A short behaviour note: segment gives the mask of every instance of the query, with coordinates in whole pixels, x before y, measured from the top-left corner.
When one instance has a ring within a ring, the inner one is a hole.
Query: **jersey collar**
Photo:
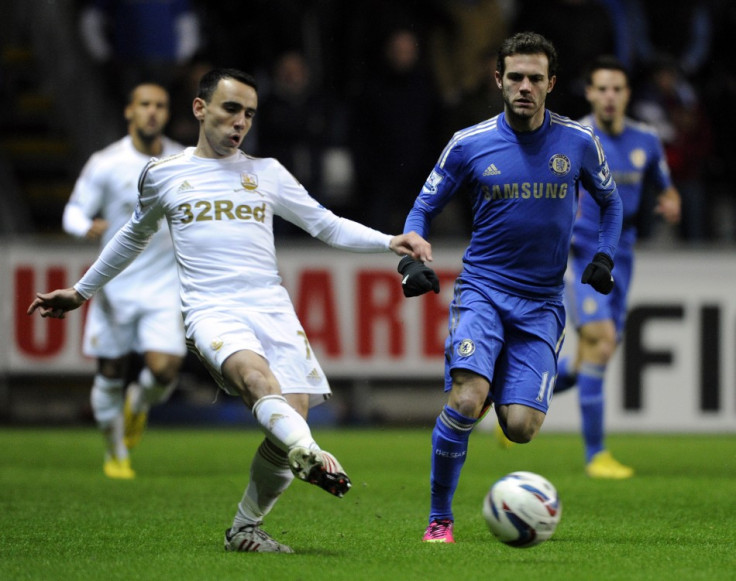
[[[550,123],[550,111],[545,109],[545,114],[544,121],[538,129],[530,132],[516,132],[507,124],[505,113],[500,113],[500,122],[498,125],[502,136],[509,141],[524,144],[534,143],[544,135]]]

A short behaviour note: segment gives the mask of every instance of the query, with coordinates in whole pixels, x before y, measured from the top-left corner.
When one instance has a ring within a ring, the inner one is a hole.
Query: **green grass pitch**
[[[581,438],[576,434],[541,434],[533,443],[502,450],[489,433],[474,433],[455,503],[456,545],[422,544],[420,539],[427,521],[430,426],[425,429],[368,429],[314,430],[320,444],[337,455],[353,479],[353,490],[339,500],[310,485],[295,481],[267,520],[264,529],[296,550],[294,555],[225,553],[222,544],[223,532],[230,523],[247,478],[247,468],[261,435],[255,430],[218,430],[150,429],[132,458],[138,477],[133,481],[110,481],[101,474],[102,441],[95,429],[0,429],[0,579],[7,580],[295,580],[421,580],[429,579],[558,580],[736,580],[736,435],[613,435],[607,441],[617,457],[637,469],[636,477],[627,481],[592,481],[583,475]],[[563,505],[562,519],[552,540],[530,549],[514,549],[497,542],[486,529],[481,514],[481,500],[492,482],[512,470],[530,470],[544,475],[557,486]]]

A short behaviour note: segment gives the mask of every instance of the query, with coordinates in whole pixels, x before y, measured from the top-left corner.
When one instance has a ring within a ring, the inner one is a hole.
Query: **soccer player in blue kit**
[[[432,437],[430,520],[422,541],[454,543],[452,502],[467,452],[470,433],[485,409],[494,404],[500,425],[511,442],[529,443],[542,427],[557,373],[557,357],[564,337],[565,311],[562,296],[579,183],[583,184],[600,206],[600,235],[596,250],[581,279],[599,292],[610,293],[614,284],[611,271],[622,224],[622,205],[603,152],[591,129],[547,110],[544,104],[556,81],[557,56],[554,46],[541,35],[524,31],[505,40],[499,51],[495,80],[503,95],[504,111],[497,116],[456,133],[445,148],[407,216],[405,231],[415,230],[426,237],[432,220],[456,194],[469,194],[473,211],[472,233],[449,309],[449,333],[445,349],[445,390],[449,392],[447,404],[438,416]],[[402,259],[399,265],[405,297],[440,290],[436,274],[418,260]]]
[[[572,276],[567,288],[568,310],[578,334],[577,352],[574,362],[566,357],[560,360],[555,394],[578,385],[587,475],[593,478],[625,479],[633,476],[633,469],[618,462],[604,446],[604,377],[607,365],[621,339],[627,311],[627,300],[633,269],[634,245],[637,239],[637,224],[643,211],[642,196],[650,188],[658,194],[655,211],[671,224],[680,219],[680,196],[672,184],[662,144],[653,129],[625,116],[630,94],[627,71],[615,57],[601,56],[593,63],[588,72],[586,83],[586,96],[591,105],[591,114],[579,122],[593,129],[605,152],[623,204],[623,228],[614,260],[616,264],[616,285],[610,294],[601,296],[577,280],[596,248],[598,237],[599,208],[587,191],[581,191],[578,216],[573,227],[570,268]]]

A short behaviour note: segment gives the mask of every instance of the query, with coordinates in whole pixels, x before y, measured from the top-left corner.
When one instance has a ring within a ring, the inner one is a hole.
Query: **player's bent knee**
[[[582,361],[598,365],[607,365],[614,353],[615,349],[615,344],[606,341],[602,341],[597,343],[594,347],[588,350],[582,357]]]
[[[245,394],[251,397],[255,400],[267,395],[283,395],[277,382],[271,382],[268,377],[259,370],[255,369],[250,369],[243,377],[244,386],[238,386],[239,389],[244,388]]]
[[[167,354],[165,355],[149,355],[146,358],[146,366],[148,367],[157,383],[167,385],[176,379],[182,364],[183,359],[177,356]]]
[[[250,388],[266,383],[266,379],[264,374],[257,370],[251,369],[243,374],[243,379],[246,386]]]
[[[171,370],[168,369],[158,373],[152,371],[152,374],[157,384],[167,386],[177,379],[178,374],[178,370],[171,369]]]
[[[456,370],[453,374],[453,386],[448,399],[449,406],[467,418],[476,418],[480,415],[488,393],[489,385],[486,379],[474,373],[460,370]]]
[[[450,407],[452,408],[460,414],[468,418],[478,418],[480,415],[483,408],[483,400],[475,398],[461,398],[450,402]]]
[[[126,359],[124,358],[117,358],[113,359],[109,358],[99,358],[97,362],[97,373],[104,377],[112,380],[122,378],[125,376],[127,370]]]
[[[512,412],[507,414],[506,419],[506,436],[513,442],[521,444],[530,442],[535,438],[541,428],[545,415],[543,412],[524,406],[515,406]]]
[[[610,321],[592,324],[583,328],[581,332],[580,342],[581,354],[583,359],[594,363],[598,365],[606,365],[613,355],[617,346],[616,329]]]
[[[519,425],[515,426],[511,425],[507,425],[506,432],[508,439],[515,443],[522,444],[531,442],[538,432],[538,430],[528,425]]]
[[[607,364],[612,357],[615,351],[616,345],[615,340],[606,340],[602,341],[599,347],[599,358],[602,364]]]

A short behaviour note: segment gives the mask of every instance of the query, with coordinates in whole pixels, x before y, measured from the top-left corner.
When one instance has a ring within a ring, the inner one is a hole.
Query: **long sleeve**
[[[152,234],[142,235],[132,228],[132,219],[123,227],[103,249],[100,255],[74,287],[83,297],[89,298],[110,280],[125,269],[145,248]]]
[[[316,237],[333,247],[354,252],[361,252],[366,253],[388,251],[391,236],[348,219],[336,216],[327,227],[318,233]]]

